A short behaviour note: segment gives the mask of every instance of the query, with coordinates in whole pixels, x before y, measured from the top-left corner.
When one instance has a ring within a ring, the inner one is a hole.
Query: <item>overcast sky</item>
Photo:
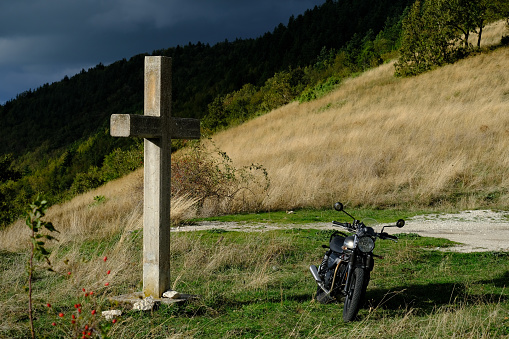
[[[137,54],[198,42],[214,44],[225,39],[232,41],[237,38],[256,38],[273,29],[280,23],[287,24],[291,15],[297,16],[326,0],[0,0],[0,104],[27,90],[60,80],[66,75],[70,76],[101,63],[106,65],[123,58],[128,59]]]

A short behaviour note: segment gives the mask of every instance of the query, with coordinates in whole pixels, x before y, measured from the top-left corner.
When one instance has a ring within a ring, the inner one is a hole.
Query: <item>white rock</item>
[[[102,316],[109,320],[113,319],[115,317],[123,315],[121,310],[111,310],[109,311],[104,311],[102,312]]]
[[[171,290],[164,292],[163,295],[164,298],[175,299],[176,299],[180,298],[181,294],[179,292]]]
[[[144,299],[137,302],[133,305],[133,310],[138,310],[145,311],[152,310],[155,304],[155,301],[153,297],[151,296],[149,296]]]

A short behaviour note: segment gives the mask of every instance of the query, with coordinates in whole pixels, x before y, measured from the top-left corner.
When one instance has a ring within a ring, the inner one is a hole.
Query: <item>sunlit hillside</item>
[[[386,64],[354,78],[345,80],[336,91],[325,97],[309,103],[299,104],[295,102],[271,113],[215,136],[215,143],[240,165],[260,163],[266,167],[272,180],[272,187],[265,200],[265,208],[284,209],[305,206],[327,206],[337,199],[355,205],[389,206],[394,205],[419,206],[448,206],[452,204],[459,208],[472,208],[492,203],[502,206],[509,204],[509,86],[509,48],[503,47],[412,78],[395,78],[393,64]],[[504,25],[491,25],[492,41],[499,41]],[[486,28],[485,39],[488,40],[490,30]]]

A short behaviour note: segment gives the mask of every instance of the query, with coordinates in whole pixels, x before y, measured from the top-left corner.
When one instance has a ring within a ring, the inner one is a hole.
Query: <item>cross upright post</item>
[[[144,199],[143,222],[143,292],[145,296],[161,297],[164,292],[170,290],[170,212],[171,190],[170,182],[171,174],[171,139],[200,139],[200,123],[198,119],[171,118],[171,58],[157,56],[151,57],[145,56],[144,115],[113,114],[110,121],[111,135],[121,137],[144,137]]]

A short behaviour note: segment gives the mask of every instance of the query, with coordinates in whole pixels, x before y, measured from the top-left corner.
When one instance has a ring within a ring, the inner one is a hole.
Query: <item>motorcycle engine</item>
[[[334,269],[336,265],[339,260],[340,256],[340,254],[336,252],[332,252],[329,256],[327,263],[327,266],[328,270]]]
[[[334,274],[336,270],[336,266],[339,262],[343,255],[343,254],[331,251],[330,252],[327,259],[327,265],[324,277],[325,287],[329,289],[332,285],[332,283],[334,278]],[[340,278],[345,270],[346,266],[344,267],[340,267],[337,272],[338,276],[336,279],[335,286],[334,290],[340,286]]]

